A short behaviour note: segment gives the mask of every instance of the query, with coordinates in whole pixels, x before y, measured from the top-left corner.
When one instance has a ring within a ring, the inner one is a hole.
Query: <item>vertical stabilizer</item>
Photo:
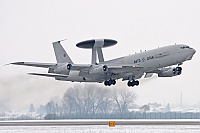
[[[71,59],[64,49],[60,43],[60,41],[56,42],[53,42],[53,46],[56,58],[58,64],[59,63],[69,63],[73,64],[72,60]]]

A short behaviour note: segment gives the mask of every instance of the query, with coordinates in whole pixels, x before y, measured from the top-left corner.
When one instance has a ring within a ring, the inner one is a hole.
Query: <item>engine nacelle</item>
[[[58,67],[54,68],[53,72],[56,73],[60,74],[60,73],[68,75],[70,70],[72,66],[71,64],[63,64],[65,65],[56,66]]]
[[[176,76],[181,74],[182,70],[182,68],[181,67],[177,67],[175,68],[171,68],[164,70],[160,73],[159,72],[158,77],[171,77]]]
[[[94,66],[94,68],[91,68],[89,72],[91,74],[100,73],[98,74],[103,74],[108,71],[108,67],[105,65],[102,65],[98,66]]]

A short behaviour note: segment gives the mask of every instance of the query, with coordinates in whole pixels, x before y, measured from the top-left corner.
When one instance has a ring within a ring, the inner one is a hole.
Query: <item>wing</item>
[[[159,74],[163,72],[164,71],[166,71],[172,68],[170,67],[162,67],[164,68],[160,68],[150,71],[146,72],[146,74],[144,78],[148,78],[152,76],[154,74]]]
[[[111,77],[115,79],[119,79],[122,78],[122,80],[128,80],[130,76],[131,77],[134,76],[134,77],[139,74],[141,74],[140,70],[141,70],[145,67],[137,65],[132,65],[128,64],[126,65],[108,65],[107,68],[108,66],[108,71],[107,78],[110,78]]]
[[[133,77],[133,76],[137,79],[142,78],[140,77],[144,74],[139,71],[143,69],[143,66],[135,65],[131,65],[127,64],[129,65],[115,66],[108,66],[108,71],[110,74],[110,76],[116,79],[118,79],[122,78],[122,80],[127,80],[130,78],[128,77]]]
[[[110,72],[115,74],[128,73],[133,73],[137,71],[141,71],[139,70],[143,69],[143,67],[138,65],[123,65],[119,66],[115,65],[117,66],[108,66],[109,73]]]
[[[146,72],[145,76],[144,77],[144,78],[148,78],[153,76],[153,74],[157,74],[162,72],[161,71],[160,69],[156,69],[151,71]]]
[[[71,64],[71,70],[81,70],[88,69],[92,66],[89,64]]]
[[[20,65],[29,66],[38,67],[49,68],[56,65],[56,63],[45,63],[31,62],[13,62],[15,63],[11,63],[9,64]]]
[[[47,77],[56,77],[54,78],[58,77],[63,78],[67,78],[68,76],[69,75],[57,74],[49,74],[35,73],[28,73],[29,75],[33,75]]]

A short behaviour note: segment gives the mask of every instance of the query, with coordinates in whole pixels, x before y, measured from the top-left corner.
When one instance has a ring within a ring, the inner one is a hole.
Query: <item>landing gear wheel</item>
[[[132,87],[136,85],[137,87],[139,85],[139,81],[135,80],[137,81],[132,80],[134,81],[128,81],[127,85],[130,87]]]
[[[106,87],[108,85],[108,81],[105,81],[104,84]]]
[[[131,85],[131,81],[128,81],[127,85],[130,87]]]
[[[135,81],[135,85],[138,86],[139,85],[139,81]]]
[[[133,81],[128,81],[127,85],[130,87],[133,87],[135,84],[135,82]]]
[[[108,82],[109,87],[112,83],[112,81],[110,79]]]
[[[109,81],[105,81],[104,84],[105,86],[109,86],[117,84],[116,83],[116,81],[114,80],[107,80]]]
[[[111,80],[112,84],[115,85],[116,83],[116,81],[115,80]]]

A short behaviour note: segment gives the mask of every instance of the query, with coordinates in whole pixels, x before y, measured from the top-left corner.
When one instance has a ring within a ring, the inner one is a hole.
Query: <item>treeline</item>
[[[93,85],[87,85],[83,86],[75,86],[68,89],[67,90],[64,94],[62,101],[51,100],[51,101],[47,103],[45,107],[46,113],[45,119],[55,119],[76,118],[95,118],[98,116],[105,116],[114,114],[119,116],[123,116],[129,113],[128,109],[132,106],[134,105],[134,100],[135,102],[136,97],[135,93],[130,89],[122,89],[101,87]]]

